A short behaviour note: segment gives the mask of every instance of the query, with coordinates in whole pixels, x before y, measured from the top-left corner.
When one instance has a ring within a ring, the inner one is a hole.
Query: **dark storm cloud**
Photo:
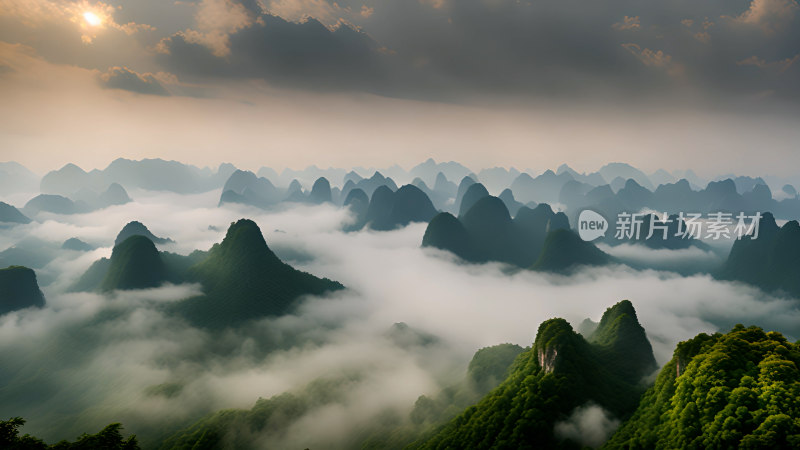
[[[760,98],[800,99],[800,89],[795,81],[800,73],[800,8],[796,0],[711,0],[707,1],[557,0],[204,0],[171,2],[114,0],[107,10],[115,21],[86,43],[87,31],[76,33],[81,11],[50,21],[48,26],[32,26],[23,6],[0,11],[0,39],[32,46],[47,59],[93,68],[123,66],[154,72],[164,68],[187,80],[259,78],[271,83],[318,90],[359,90],[391,96],[469,101],[476,97],[501,95],[507,98],[596,98],[626,101],[701,98],[715,102]],[[62,0],[35,0],[36,4],[67,5]],[[21,0],[5,0],[16,6]],[[62,42],[71,43],[65,52]]]
[[[360,87],[365,89],[374,88],[383,75],[382,51],[370,37],[344,24],[329,29],[313,18],[297,24],[272,15],[261,15],[252,24],[228,36],[222,49],[189,33],[178,33],[161,42],[164,53],[160,58],[168,69],[189,77],[204,76],[246,78],[263,78],[274,82],[318,89]]]
[[[729,2],[638,2],[619,0],[595,3],[578,0],[520,2],[513,0],[455,0],[336,2],[301,0],[276,0],[262,4],[273,15],[259,13],[259,6],[226,0],[228,10],[240,7],[250,18],[235,28],[212,33],[187,29],[162,41],[162,64],[183,76],[252,77],[310,88],[357,89],[391,95],[419,98],[463,98],[496,94],[518,96],[624,99],[634,95],[661,98],[666,94],[702,95],[714,99],[759,96],[796,97],[799,90],[792,80],[797,77],[800,35],[796,0],[761,0]]]
[[[169,96],[170,94],[156,78],[154,75],[148,73],[142,74],[137,73],[125,67],[112,67],[105,73],[100,76],[100,82],[103,87],[110,89],[120,89],[142,94]]]

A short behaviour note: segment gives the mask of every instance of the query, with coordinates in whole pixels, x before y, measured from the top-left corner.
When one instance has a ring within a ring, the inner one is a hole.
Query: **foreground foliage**
[[[723,449],[732,448],[800,448],[800,346],[787,341],[779,332],[764,332],[761,328],[738,325],[728,334],[701,335],[679,344],[672,359],[661,371],[654,386],[644,395],[636,412],[607,443],[604,447],[633,449],[668,448]]]
[[[80,436],[73,442],[64,440],[50,446],[40,439],[26,434],[19,437],[19,429],[24,425],[25,420],[19,417],[13,417],[6,421],[0,421],[0,448],[11,450],[42,450],[46,449],[57,450],[136,450],[140,448],[134,434],[125,439],[120,432],[122,426],[118,423],[112,423],[96,434],[84,434]]]

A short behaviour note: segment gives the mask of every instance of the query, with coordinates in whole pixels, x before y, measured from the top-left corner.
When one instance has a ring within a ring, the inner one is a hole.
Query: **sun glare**
[[[92,12],[88,11],[83,14],[84,19],[88,25],[93,26],[99,26],[102,22],[101,18],[96,14]]]

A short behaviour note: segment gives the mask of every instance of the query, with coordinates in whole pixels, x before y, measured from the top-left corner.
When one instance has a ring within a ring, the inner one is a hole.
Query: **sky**
[[[797,0],[672,1],[496,0],[162,0],[0,0],[0,160],[15,160],[41,173],[72,161],[86,169],[101,168],[117,157],[174,159],[203,166],[231,162],[243,168],[325,166],[412,166],[430,157],[459,161],[475,169],[496,166],[545,169],[564,163],[589,172],[611,161],[625,161],[647,170],[693,168],[697,173],[786,174],[800,161],[798,120],[800,113],[800,7]]]

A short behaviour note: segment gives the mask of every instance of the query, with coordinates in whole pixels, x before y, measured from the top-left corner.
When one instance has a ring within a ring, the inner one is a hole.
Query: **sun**
[[[88,11],[83,14],[83,17],[87,24],[91,26],[98,26],[102,24],[102,19],[96,14],[90,11]]]

